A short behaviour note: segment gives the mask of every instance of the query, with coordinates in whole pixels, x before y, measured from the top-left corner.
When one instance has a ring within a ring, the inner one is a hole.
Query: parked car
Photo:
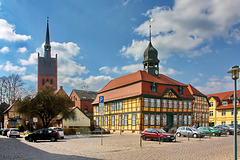
[[[3,128],[0,129],[0,133],[2,136],[2,131],[5,129]]]
[[[49,127],[50,129],[57,130],[59,133],[59,137],[62,139],[64,139],[64,132],[62,128],[58,127]]]
[[[205,126],[206,127],[202,126],[196,129],[199,129],[197,130],[204,132],[206,134],[210,135],[211,134],[213,136],[218,136],[216,135],[220,136],[221,135],[221,131],[212,129],[212,128]]]
[[[18,128],[10,128],[10,129],[7,133],[7,137],[9,137],[9,138],[13,136],[20,138],[20,133]]]
[[[34,141],[36,142],[38,140],[46,140],[57,141],[58,137],[59,139],[59,135],[58,131],[51,129],[43,128],[45,129],[40,129],[31,133],[25,137],[25,140],[28,140],[30,142]]]
[[[141,138],[144,140],[148,139],[159,140],[161,136],[161,140],[166,141],[173,141],[175,139],[175,135],[170,133],[167,133],[165,130],[156,128],[149,128],[145,129],[142,133],[141,131]]]
[[[199,137],[203,138],[205,135],[205,133],[196,129],[197,128],[185,126],[181,126],[180,128],[179,126],[176,132],[176,134],[178,137],[183,136],[190,136],[195,138]]]
[[[212,128],[219,130],[222,130],[224,133],[230,135],[228,134],[233,135],[234,134],[234,130],[230,129],[231,128],[226,126],[220,125],[216,125]]]
[[[95,130],[91,131],[91,134],[102,134],[100,133],[105,134],[110,134],[110,131],[108,130],[106,130],[102,128],[96,128]]]
[[[5,136],[7,136],[7,132],[9,131],[9,128],[4,128],[3,132],[2,130],[2,135]]]

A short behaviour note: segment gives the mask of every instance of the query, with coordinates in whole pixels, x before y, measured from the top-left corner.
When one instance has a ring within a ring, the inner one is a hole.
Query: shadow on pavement
[[[49,160],[47,159],[56,160],[79,160],[83,159],[90,160],[98,160],[94,158],[85,157],[81,156],[69,155],[62,155],[65,153],[57,154],[49,153],[38,149],[28,145],[20,141],[19,139],[15,138],[5,138],[1,136],[0,137],[0,159],[16,160]]]

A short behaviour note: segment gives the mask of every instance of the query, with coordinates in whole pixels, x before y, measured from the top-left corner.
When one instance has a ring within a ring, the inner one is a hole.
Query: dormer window
[[[223,101],[222,104],[224,106],[228,105],[228,102],[227,101]]]
[[[154,81],[152,85],[151,84],[152,92],[158,93],[157,92],[157,87],[158,87],[156,83]]]
[[[179,94],[182,95],[183,95],[183,86],[179,86]]]

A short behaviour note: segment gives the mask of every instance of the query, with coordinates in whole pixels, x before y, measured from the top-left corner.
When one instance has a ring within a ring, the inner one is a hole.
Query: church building
[[[47,20],[47,24],[46,39],[44,47],[44,57],[40,57],[40,55],[38,52],[38,89],[45,85],[51,85],[55,88],[53,89],[57,89],[57,55],[56,53],[56,58],[52,58],[51,55],[51,49],[49,31],[49,20]]]
[[[137,132],[142,131],[146,128],[160,128],[169,129],[184,125],[193,125],[193,102],[194,98],[188,89],[187,85],[177,81],[165,75],[159,73],[159,66],[158,51],[152,46],[151,39],[148,46],[144,52],[143,69],[136,72],[112,80],[104,87],[99,91],[97,96],[93,103],[94,109],[94,117],[95,125],[113,131],[124,131]],[[99,97],[104,95],[104,106],[103,111],[99,106]]]

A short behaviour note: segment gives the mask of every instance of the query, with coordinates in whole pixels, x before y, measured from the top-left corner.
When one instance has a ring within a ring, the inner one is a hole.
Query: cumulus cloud
[[[20,47],[22,48],[18,48],[17,52],[22,53],[27,52],[27,48],[25,47]]]
[[[214,75],[210,77],[207,81],[204,86],[196,86],[197,89],[201,92],[205,94],[217,93],[222,92],[228,90],[233,90],[233,81],[230,76],[219,77],[219,76]],[[240,86],[239,84],[238,89]]]
[[[80,88],[84,86],[88,86],[89,88],[89,90],[95,90],[97,91],[104,87],[112,78],[109,76],[91,76],[85,79],[83,79],[79,77],[65,77],[61,75],[59,77],[59,81],[60,85],[68,85],[74,88]]]
[[[7,61],[5,66],[2,67],[2,69],[8,72],[20,74],[24,74],[26,70],[26,67],[24,67],[14,66],[11,62]]]
[[[203,46],[207,44],[206,42],[211,41],[215,37],[224,36],[222,37],[227,37],[231,36],[238,40],[239,36],[239,32],[237,29],[233,29],[234,25],[239,24],[240,22],[240,11],[238,7],[240,4],[239,0],[226,1],[212,0],[214,1],[204,0],[198,1],[180,0],[176,0],[174,5],[172,8],[166,7],[156,7],[147,11],[145,16],[149,17],[153,17],[152,26],[152,38],[153,46],[160,52],[158,57],[165,58],[170,57],[172,53],[179,53],[181,54],[185,52],[185,56],[194,57],[199,56],[205,53],[210,53],[211,49],[207,51],[197,52],[193,52],[194,49],[200,46]],[[142,57],[143,51],[147,44],[147,40],[140,40],[142,41],[133,40],[131,46],[123,46],[120,51],[124,56],[128,57],[132,57],[136,60]],[[147,20],[142,24],[134,30],[134,32],[145,37],[149,37],[149,21]]]
[[[23,65],[28,65],[37,64],[38,53],[31,53],[29,58],[27,59],[29,60],[21,59],[19,61],[22,66]]]
[[[6,40],[9,41],[25,41],[32,38],[31,37],[31,36],[16,34],[15,30],[15,26],[10,24],[4,19],[0,19],[0,39]]]
[[[35,74],[30,74],[32,75],[27,75],[20,77],[24,80],[28,80],[33,82],[37,82],[37,75]]]
[[[8,47],[4,47],[0,49],[0,53],[8,53],[9,52],[9,48]]]

